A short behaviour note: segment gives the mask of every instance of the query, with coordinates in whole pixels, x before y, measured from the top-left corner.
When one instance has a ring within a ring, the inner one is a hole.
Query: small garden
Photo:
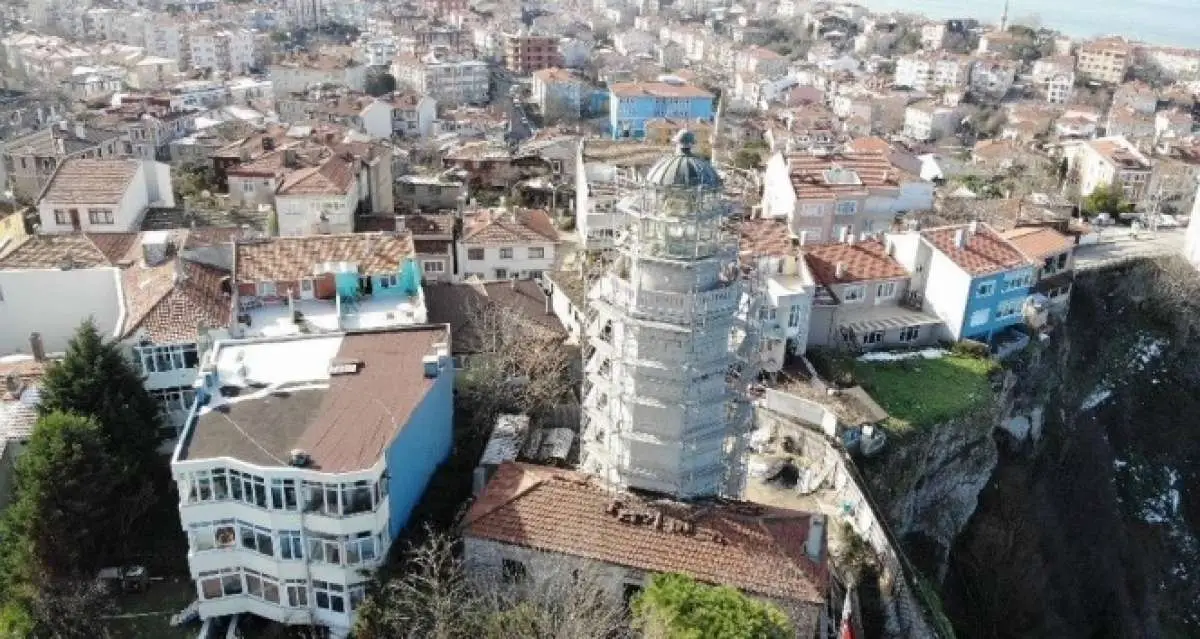
[[[998,368],[995,362],[966,348],[957,348],[938,357],[915,356],[903,359],[864,361],[849,353],[824,350],[808,354],[821,376],[840,386],[859,385],[890,415],[887,427],[897,433],[946,422],[968,413],[990,401],[994,394],[989,377]]]

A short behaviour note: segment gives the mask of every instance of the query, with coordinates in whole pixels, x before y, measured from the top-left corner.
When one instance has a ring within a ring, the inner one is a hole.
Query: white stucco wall
[[[141,219],[149,204],[149,190],[146,173],[152,173],[157,181],[156,162],[145,162],[135,173],[119,202],[65,203],[43,200],[37,203],[42,233],[68,233],[74,231],[70,222],[58,225],[54,213],[55,209],[78,210],[80,230],[91,232],[133,232],[138,230]],[[113,211],[113,224],[90,224],[88,214],[88,208],[109,209]]]
[[[524,271],[551,271],[554,267],[556,246],[548,239],[544,244],[515,244],[507,248],[512,248],[514,256],[510,259],[500,259],[500,246],[482,246],[459,242],[456,247],[458,264],[460,269],[459,278],[464,279],[467,273],[480,273],[485,281],[496,279],[495,270],[499,268],[506,269],[509,277]],[[472,248],[484,248],[484,260],[468,260],[468,251]],[[541,246],[544,250],[544,258],[529,258],[528,248]]]
[[[791,183],[790,173],[787,161],[782,153],[776,153],[768,160],[764,173],[763,217],[783,218],[789,217],[793,214],[796,204],[796,198],[795,191]]]
[[[315,234],[321,212],[325,211],[327,222],[322,228],[327,228],[327,233],[353,233],[353,217],[357,199],[357,189],[351,189],[350,193],[342,196],[277,196],[276,201],[280,236],[294,236]]]
[[[956,341],[961,338],[965,312],[971,288],[971,277],[944,254],[936,250],[931,253],[925,289],[925,302],[926,310],[931,311],[942,320],[948,337]]]
[[[81,322],[91,317],[102,335],[116,338],[123,322],[124,308],[118,268],[100,268],[61,270],[14,270],[0,271],[0,355],[16,353],[30,354],[29,336],[34,332],[41,333],[46,353],[62,352]]]

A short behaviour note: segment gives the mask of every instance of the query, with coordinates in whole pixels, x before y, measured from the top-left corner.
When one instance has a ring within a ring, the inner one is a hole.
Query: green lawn
[[[937,359],[929,360],[918,358],[893,362],[854,362],[854,378],[890,415],[890,428],[900,431],[942,423],[964,414],[992,399],[993,395],[988,378],[996,365],[990,360],[951,355]]]
[[[126,618],[109,619],[105,623],[113,639],[142,639],[151,637],[165,639],[194,639],[200,626],[192,625],[173,628],[168,624],[171,616],[180,611],[196,598],[196,591],[192,582],[184,578],[161,581],[152,581],[145,592],[120,595],[117,600],[117,615],[146,615]]]

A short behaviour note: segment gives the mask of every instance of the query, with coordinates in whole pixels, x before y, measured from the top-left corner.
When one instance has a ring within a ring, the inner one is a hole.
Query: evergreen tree
[[[123,477],[114,472],[116,466],[108,450],[106,439],[95,419],[60,412],[41,416],[35,426],[28,445],[16,464],[15,500],[4,516],[4,581],[31,582],[59,581],[91,576],[113,557],[112,513],[107,506],[119,500]]]
[[[789,620],[778,608],[745,595],[734,588],[702,584],[686,576],[675,574],[665,574],[652,577],[648,586],[633,602],[635,620],[647,637],[661,637],[665,639],[785,639],[796,635]]]
[[[140,375],[114,342],[105,342],[92,322],[88,320],[83,323],[70,341],[64,358],[47,369],[41,388],[39,410],[44,414],[67,412],[94,418],[107,441],[114,461],[131,482],[138,483],[153,476],[155,470],[162,465],[156,451],[159,441],[160,414],[158,405],[145,389]]]

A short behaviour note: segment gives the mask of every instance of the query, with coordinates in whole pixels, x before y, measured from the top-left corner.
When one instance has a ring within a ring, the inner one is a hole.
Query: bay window
[[[314,580],[312,584],[317,608],[328,610],[339,613],[343,613],[346,611],[344,593],[345,587],[341,585],[318,580]]]
[[[285,585],[287,598],[286,605],[295,608],[307,608],[309,604],[307,583],[303,580],[286,580]]]
[[[274,557],[273,538],[270,530],[244,522],[239,522],[239,530],[241,538],[241,543],[244,548],[255,551],[261,554]]]

